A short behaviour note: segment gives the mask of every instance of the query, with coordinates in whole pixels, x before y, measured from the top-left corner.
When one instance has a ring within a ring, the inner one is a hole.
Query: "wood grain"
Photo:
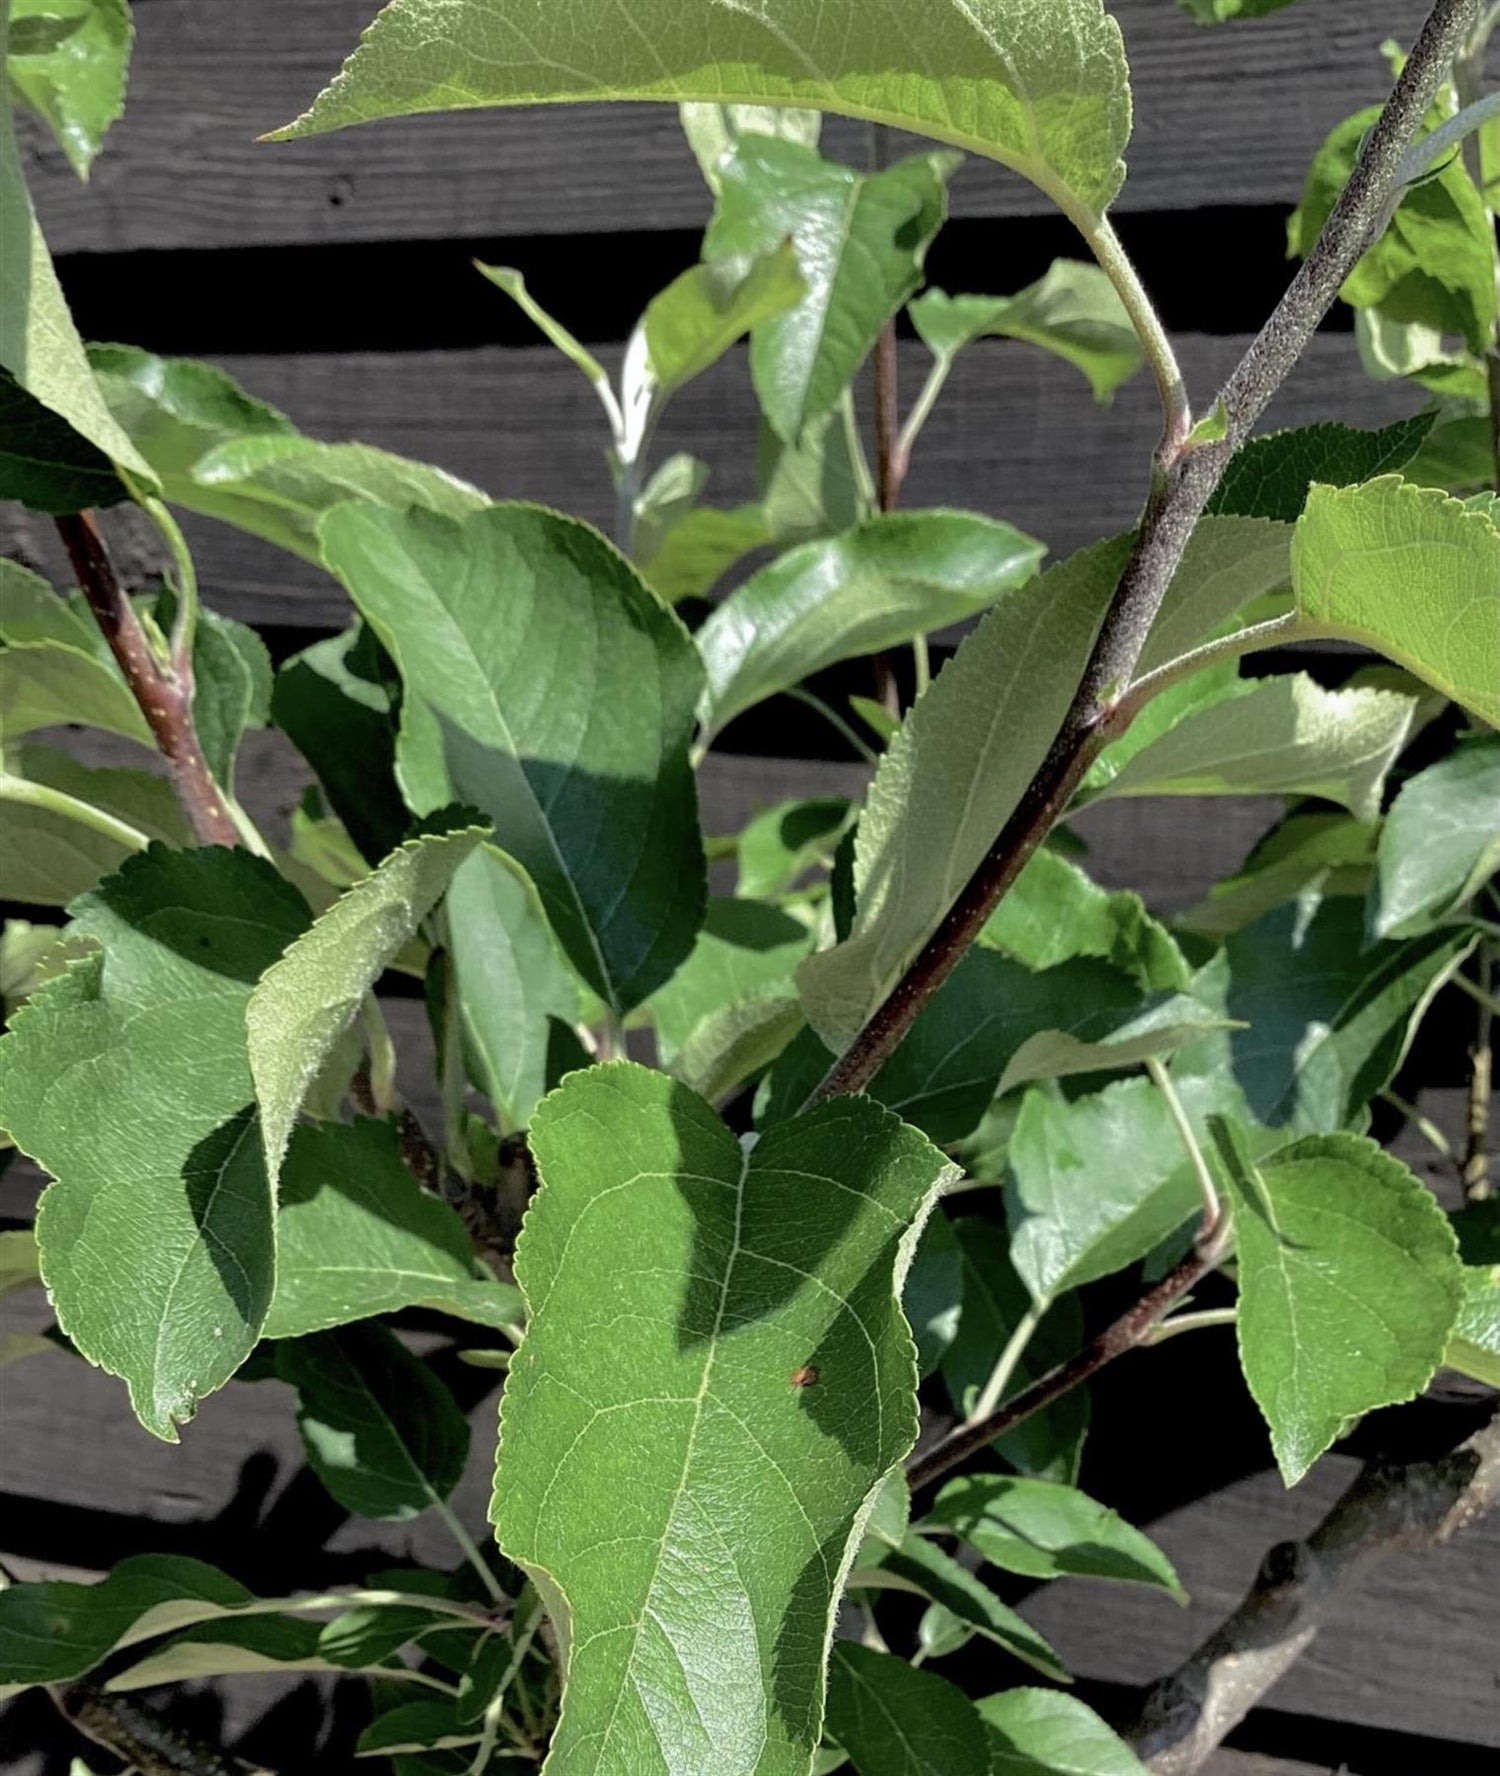
[[[29,174],[54,252],[397,239],[475,238],[702,226],[709,198],[668,106],[577,107],[401,119],[300,142],[258,146],[255,137],[290,120],[337,70],[376,8],[375,0],[150,0],[136,9],[138,35],[128,109],[85,189],[51,146],[36,146]],[[1426,11],[1424,0],[1322,0],[1238,29],[1202,30],[1169,0],[1115,0],[1130,57],[1137,123],[1121,208],[1152,211],[1296,201],[1310,156],[1334,122],[1385,94],[1389,74],[1376,46],[1388,34],[1408,44]],[[1038,214],[1049,206],[1034,188],[992,163],[972,160],[954,184],[954,212],[970,216]],[[828,150],[864,162],[863,127],[835,121],[828,130]],[[296,300],[292,292],[266,292],[269,300]]]
[[[446,352],[222,358],[219,362],[255,394],[279,407],[314,437],[362,440],[440,465],[502,498],[535,499],[608,526],[615,503],[605,464],[603,418],[588,383],[548,347]],[[1134,522],[1160,420],[1154,393],[1144,377],[1123,388],[1108,409],[1095,404],[1082,378],[1068,366],[1028,346],[993,340],[974,347],[920,438],[902,502],[909,508],[944,505],[989,511],[1045,541],[1060,556]],[[207,601],[230,614],[255,623],[338,627],[348,619],[345,595],[320,569],[210,520],[187,520]],[[681,392],[665,416],[653,460],[686,449],[714,469],[705,498],[726,506],[754,496],[755,409],[743,353],[735,353]],[[1270,412],[1270,428],[1335,418],[1374,427],[1420,406],[1409,385],[1371,383],[1359,366],[1352,336],[1331,334],[1318,337]],[[1186,376],[1198,402],[1207,402],[1248,341],[1236,336],[1188,335],[1178,342]],[[0,547],[59,575],[64,572],[49,521],[0,506]],[[923,348],[911,343],[900,350],[902,388],[913,399],[927,362]]]

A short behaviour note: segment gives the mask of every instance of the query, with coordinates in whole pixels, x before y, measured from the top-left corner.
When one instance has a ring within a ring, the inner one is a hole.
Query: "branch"
[[[1171,1308],[1215,1267],[1224,1251],[1229,1227],[1223,1219],[1201,1233],[1191,1252],[1171,1273],[1144,1293],[1130,1308],[1080,1351],[994,1411],[959,1428],[935,1447],[909,1460],[906,1471],[911,1493],[932,1483],[1093,1376],[1117,1358],[1148,1343]]]
[[[1225,437],[1210,443],[1176,438],[1170,424],[1154,460],[1152,485],[1132,553],[1103,622],[1074,698],[1050,749],[1002,830],[924,947],[817,1089],[810,1102],[865,1089],[960,959],[1057,819],[1102,746],[1183,552],[1229,460],[1292,369],[1357,261],[1373,240],[1398,179],[1401,160],[1472,25],[1477,0],[1438,0],[1320,236],[1274,312],[1218,395],[1226,421]]]
[[[143,1776],[248,1776],[254,1767],[184,1734],[156,1710],[130,1697],[110,1694],[85,1682],[48,1689],[55,1706],[80,1733],[113,1753]],[[262,1769],[257,1776],[272,1776]]]
[[[1437,1461],[1398,1466],[1369,1462],[1307,1540],[1273,1547],[1240,1607],[1182,1665],[1153,1689],[1127,1738],[1155,1776],[1189,1776],[1201,1769],[1222,1741],[1313,1642],[1337,1594],[1390,1554],[1429,1551],[1478,1521],[1500,1502],[1500,1419],[1499,1415],[1458,1449]]]
[[[55,519],[88,606],[113,654],[167,764],[179,798],[200,844],[234,846],[241,841],[233,816],[207,765],[194,725],[191,657],[181,649],[168,664],[159,660],[130,601],[122,589],[92,513],[84,512]]]

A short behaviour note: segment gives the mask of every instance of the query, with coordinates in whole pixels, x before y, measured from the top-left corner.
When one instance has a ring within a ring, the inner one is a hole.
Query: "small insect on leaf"
[[[795,1389],[800,1389],[816,1385],[820,1382],[820,1373],[817,1367],[811,1364],[804,1364],[795,1370],[790,1377],[790,1386]]]

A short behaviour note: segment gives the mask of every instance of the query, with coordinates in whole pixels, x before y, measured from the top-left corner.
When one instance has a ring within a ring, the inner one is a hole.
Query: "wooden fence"
[[[39,208],[84,332],[212,358],[315,436],[356,437],[443,465],[498,495],[541,499],[605,522],[612,501],[593,396],[468,265],[474,256],[520,264],[538,294],[610,362],[647,296],[694,258],[709,199],[668,108],[596,108],[424,118],[276,147],[254,139],[300,110],[354,42],[374,0],[140,0],[130,106],[86,188],[38,137],[29,167]],[[1250,26],[1203,32],[1169,0],[1115,0],[1132,62],[1137,121],[1119,224],[1177,337],[1194,392],[1211,391],[1281,288],[1284,219],[1326,129],[1384,89],[1381,37],[1409,38],[1426,9],[1421,0],[1312,0]],[[368,1545],[445,1562],[440,1531],[348,1523],[302,1467],[286,1390],[275,1382],[230,1384],[172,1450],[136,1427],[120,1384],[58,1353],[1,1372],[0,1557],[18,1572],[99,1571],[126,1554],[156,1548],[216,1560],[260,1586],[349,1580]],[[1168,1668],[1232,1607],[1270,1544],[1309,1528],[1350,1473],[1350,1457],[1330,1457],[1296,1493],[1283,1492],[1227,1351],[1181,1340],[1154,1354],[1156,1384],[1142,1401],[1126,1367],[1099,1382],[1086,1481],[1159,1536],[1194,1595],[1188,1610],[1127,1588],[1065,1580],[1023,1604],[1105,1708]],[[1212,1767],[1218,1776],[1293,1776],[1344,1766],[1356,1776],[1492,1776],[1500,1758],[1500,1523],[1433,1556],[1393,1560],[1342,1600],[1316,1644]],[[1001,342],[977,349],[921,441],[907,503],[967,505],[1012,519],[1062,554],[1132,520],[1158,415],[1143,381],[1102,411],[1067,367]],[[1084,817],[1097,875],[1179,908],[1238,861],[1273,812],[1269,803],[1111,804]],[[1030,185],[977,161],[953,182],[953,219],[928,264],[945,288],[1012,290],[1076,246]],[[343,595],[318,571],[227,530],[189,525],[210,602],[260,627],[278,656],[345,622]],[[776,705],[704,773],[707,826],[724,831],[782,796],[858,784],[859,768],[828,754],[823,734]],[[201,1689],[195,1716],[286,1773],[350,1768],[333,1744],[314,1756],[314,1688],[256,1679]],[[679,396],[659,443],[709,460],[716,504],[752,494],[752,396],[737,356]],[[1414,409],[1411,391],[1364,378],[1347,330],[1323,333],[1270,415],[1279,425],[1332,416],[1372,425]],[[25,1699],[0,1717],[0,1768],[25,1776],[67,1772],[64,1742],[44,1704]],[[303,781],[288,748],[265,735],[246,748],[240,784],[256,818],[281,827]],[[1440,1120],[1457,1114],[1460,1041],[1438,1029],[1404,1082]],[[483,1520],[495,1398],[471,1372],[454,1377],[475,1413],[475,1456],[456,1503],[476,1530]],[[13,511],[0,517],[8,551],[55,566],[46,526]],[[20,1165],[0,1177],[0,1220],[27,1219],[39,1180]],[[860,131],[831,120],[827,149],[863,160]],[[395,1001],[397,1034],[421,1045],[418,1006]],[[920,347],[902,344],[903,384],[916,385]],[[1424,1167],[1424,1148],[1401,1131],[1397,1150]],[[1196,1401],[1190,1427],[1170,1405],[1184,1390]]]

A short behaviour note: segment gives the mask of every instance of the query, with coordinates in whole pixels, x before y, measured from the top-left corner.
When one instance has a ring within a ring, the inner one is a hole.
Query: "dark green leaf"
[[[925,1537],[910,1532],[897,1549],[890,1550],[882,1561],[882,1570],[915,1586],[966,1626],[1057,1681],[1067,1681],[1067,1674],[1050,1645],[1013,1610],[1004,1605],[981,1579]]]
[[[8,371],[0,370],[0,499],[17,501],[32,509],[54,515],[73,513],[91,507],[107,507],[129,498],[129,492],[107,455],[24,389]]]
[[[1226,938],[1279,905],[1308,893],[1321,899],[1344,894],[1363,895],[1373,872],[1379,823],[1358,821],[1349,816],[1314,809],[1292,813],[1259,842],[1236,874],[1217,883],[1204,900],[1176,917],[1176,926],[1217,939]]]
[[[973,1705],[960,1689],[941,1677],[846,1639],[835,1644],[829,1671],[827,1729],[849,1756],[859,1776],[989,1776],[990,1763],[984,1730]]]
[[[1147,1776],[1147,1771],[1123,1741],[1086,1705],[1071,1695],[1054,1690],[1016,1688],[984,1698],[974,1704],[986,1729],[990,1754],[989,1776]],[[1263,11],[1286,0],[1259,0]],[[1237,0],[1219,0],[1219,4],[1235,4]]]
[[[1253,438],[1236,452],[1206,509],[1209,514],[1236,514],[1295,522],[1302,511],[1312,484],[1348,485],[1404,468],[1427,441],[1435,423],[1433,414],[1422,414],[1377,430],[1362,430],[1331,421]]]
[[[469,1429],[453,1398],[429,1368],[381,1324],[364,1323],[277,1344],[277,1375],[298,1391],[298,1422],[310,1464],[336,1501],[359,1516],[405,1520],[446,1498],[462,1474],[469,1447]]]

